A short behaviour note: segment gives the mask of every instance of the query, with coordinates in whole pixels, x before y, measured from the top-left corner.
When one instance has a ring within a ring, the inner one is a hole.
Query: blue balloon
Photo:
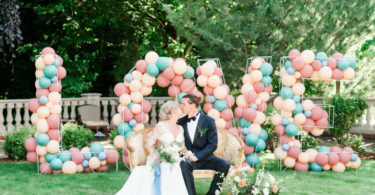
[[[259,156],[255,153],[253,153],[249,155],[247,157],[246,155],[246,160],[248,164],[252,167],[254,167],[258,165],[260,161]]]
[[[306,110],[304,113],[306,117],[310,117],[312,113],[310,112],[312,111]]]
[[[132,127],[136,126],[137,122],[135,119],[131,119],[129,122],[129,126]]]
[[[342,58],[338,60],[338,68],[342,70],[344,70],[348,68],[349,66],[349,62],[346,58]]]
[[[56,158],[57,158],[57,154],[53,153],[47,153],[45,156],[45,160],[50,163],[51,163],[52,160]]]
[[[208,99],[210,103],[214,103],[216,100],[215,96],[211,95],[208,97]]]
[[[41,88],[49,88],[51,84],[51,80],[50,79],[46,77],[42,77],[39,81],[39,84]]]
[[[244,128],[243,127],[241,131],[242,133],[242,134],[246,135],[245,136],[249,134],[250,132],[249,128],[245,127]]]
[[[285,131],[288,136],[293,136],[297,135],[298,131],[298,129],[297,125],[293,124],[294,123],[290,123],[286,126]]]
[[[329,147],[325,146],[319,146],[318,151],[317,149],[318,153],[325,153],[327,156],[330,152],[330,151]]]
[[[288,151],[290,147],[289,146],[288,144],[283,144],[282,146],[282,150],[287,151]]]
[[[261,130],[259,137],[261,139],[265,141],[267,140],[268,136],[268,134],[266,130],[262,129]]]
[[[159,74],[159,70],[157,66],[154,64],[149,64],[146,69],[147,74],[151,75],[152,76],[157,76]]]
[[[353,70],[356,66],[356,59],[353,57],[346,57],[346,58],[349,63],[349,67],[353,68]]]
[[[282,98],[285,99],[289,99],[293,97],[293,90],[289,87],[283,87],[280,92]]]
[[[128,109],[131,109],[134,104],[137,104],[135,102],[131,102],[130,104],[129,102]]]
[[[125,141],[127,141],[128,138],[133,134],[134,134],[134,131],[130,131],[126,133],[125,137]]]
[[[70,152],[66,150],[61,151],[58,155],[57,158],[61,159],[63,163],[69,161],[70,161],[72,156]]]
[[[56,67],[58,67],[60,63],[61,62],[57,59],[55,59],[53,65]]]
[[[351,153],[351,161],[354,161],[352,162],[357,161],[358,157],[358,155],[353,153],[352,155]]]
[[[178,94],[177,98],[180,103],[182,102],[182,98],[186,95],[188,94],[186,92],[182,92]]]
[[[260,68],[260,70],[264,76],[268,76],[272,73],[273,69],[272,65],[266,62],[267,63],[262,64]]]
[[[58,158],[54,158],[51,162],[50,165],[53,170],[58,170],[62,168],[63,162],[62,160]]]
[[[183,77],[189,79],[189,78],[193,78],[193,77],[195,73],[194,69],[190,66],[187,66],[186,72],[183,74]]]
[[[328,62],[326,61],[322,61],[324,62],[321,62],[322,67],[324,67],[328,65]]]
[[[256,110],[258,106],[257,105],[256,103],[251,103],[250,106],[250,108],[254,109],[255,110]]]
[[[321,172],[323,170],[322,166],[320,166],[317,162],[313,161],[315,162],[311,163],[310,167],[312,171],[319,172]]]
[[[283,118],[281,122],[283,126],[284,125],[285,126],[289,124],[287,123],[289,123],[287,118]]]
[[[48,102],[48,98],[46,96],[42,96],[39,98],[39,102],[44,105],[46,105]]]
[[[56,76],[55,76],[51,78],[51,82],[54,83],[56,83],[58,81],[58,77]]]
[[[131,126],[126,122],[121,122],[118,126],[117,128],[118,132],[120,135],[124,135],[128,132],[132,130]]]
[[[162,71],[163,70],[169,67],[170,65],[170,59],[167,57],[159,57],[156,62],[156,67],[157,65],[158,69]]]
[[[85,160],[89,160],[92,156],[91,152],[85,152],[83,155]]]
[[[85,168],[89,166],[89,164],[88,160],[84,160],[82,163],[82,166]]]
[[[318,60],[322,62],[323,61],[327,61],[328,57],[326,53],[322,52],[318,52],[315,57],[315,60]]]
[[[293,67],[289,67],[287,70],[288,74],[294,74],[295,73],[295,69]]]
[[[48,65],[44,67],[43,71],[44,75],[48,78],[52,78],[52,77],[56,76],[57,72],[57,70],[56,66],[52,65]]]
[[[258,143],[259,137],[257,134],[253,133],[249,133],[245,138],[245,141],[248,145],[253,146],[254,146]]]
[[[104,152],[100,152],[102,153],[99,153],[98,158],[101,160],[105,160],[106,158],[106,154]]]
[[[215,110],[216,108],[218,111],[222,111],[226,109],[227,107],[227,101],[224,99],[220,99],[222,100],[216,100],[214,103]]]
[[[249,127],[251,123],[251,122],[247,120],[243,117],[238,120],[238,125],[239,123],[240,127]]]
[[[133,79],[133,76],[131,74],[127,74],[127,76],[126,74],[124,79],[125,81],[130,83]]]
[[[202,108],[199,104],[198,111],[201,112],[202,110]]]
[[[293,95],[293,99],[296,103],[299,102],[300,102],[301,98],[299,95],[295,95],[294,97]]]
[[[104,152],[104,148],[103,145],[98,142],[93,143],[90,147],[90,152],[94,155],[92,156],[97,156],[100,154],[98,153]]]
[[[269,76],[263,76],[262,80],[260,81],[266,86],[268,86],[272,84],[272,78]]]
[[[36,138],[36,141],[38,145],[43,146],[47,145],[50,140],[48,135],[45,133],[39,133]]]
[[[294,116],[295,115],[301,113],[303,113],[303,107],[301,103],[296,103],[295,109],[293,111]]]
[[[285,62],[284,65],[284,66],[286,70],[290,67],[292,67],[292,62],[289,60]]]
[[[258,141],[255,147],[257,153],[258,152],[262,151],[266,148],[266,144],[264,140],[262,139],[258,139]]]

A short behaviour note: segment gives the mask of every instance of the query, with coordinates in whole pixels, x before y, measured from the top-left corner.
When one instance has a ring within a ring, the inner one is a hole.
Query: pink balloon
[[[322,66],[320,61],[318,60],[314,60],[311,65],[312,65],[313,70],[315,71],[319,71]]]
[[[274,128],[276,134],[280,136],[284,135],[285,133],[285,127],[284,126],[280,124],[280,125],[275,126],[275,130]]]
[[[48,89],[40,88],[36,90],[36,96],[38,99],[42,96],[48,97],[49,93],[49,90]]]
[[[340,69],[336,68],[335,68],[332,73],[332,78],[336,80],[341,80],[343,77],[343,73]]]
[[[341,53],[338,52],[334,54],[333,53],[332,58],[333,58],[337,61],[342,58],[344,58],[344,55]]]
[[[328,162],[328,156],[324,153],[318,153],[316,157],[316,161],[319,165],[323,166],[327,164]]]
[[[354,153],[353,149],[350,147],[345,147],[341,150],[347,152],[351,154]]]
[[[92,169],[89,167],[87,167],[83,169],[85,170],[83,171],[88,172],[92,172]]]
[[[30,99],[28,103],[28,107],[31,112],[36,113],[38,109],[38,108],[42,106],[39,102],[38,99],[34,98],[32,99]]]
[[[201,92],[197,90],[198,91],[195,91],[191,94],[193,94],[200,98],[199,104],[200,103],[202,103],[204,99],[203,97],[205,96],[201,93],[203,92]]]
[[[184,79],[183,82],[182,82],[180,87],[182,92],[191,93],[192,93],[195,87],[195,84],[193,80],[191,79]]]
[[[246,108],[244,111],[244,118],[249,121],[252,121],[256,118],[257,114],[256,110],[255,110],[251,108]]]
[[[108,171],[109,170],[109,166],[106,164],[107,165],[102,165],[96,170],[101,171]]]
[[[25,141],[25,144],[24,145],[27,151],[31,152],[35,152],[36,151],[37,143],[35,138],[31,137],[29,139],[28,137]]]
[[[227,103],[227,108],[229,108],[233,107],[234,103],[235,103],[235,99],[234,96],[230,95],[227,95],[227,97],[225,99]]]
[[[250,104],[254,102],[256,102],[254,101],[258,98],[258,94],[254,91],[248,91],[245,96],[245,99],[248,104]]]
[[[229,121],[233,119],[233,111],[230,109],[226,109],[222,111],[221,112],[220,118],[222,118],[226,121]]]
[[[79,151],[74,151],[76,152],[72,153],[72,161],[76,163],[77,165],[81,164],[84,160],[84,158],[83,154]]]
[[[206,85],[203,89],[203,94],[206,95],[213,95],[213,91],[214,91],[211,87],[207,86]]]
[[[175,97],[180,93],[180,89],[178,87],[171,85],[168,89],[168,95],[171,97]]]
[[[141,112],[137,114],[134,116],[134,118],[137,122],[138,123],[144,123],[146,119],[146,114],[143,112]]]
[[[254,151],[254,147],[252,146],[247,145],[249,144],[244,144],[244,153],[245,155],[249,155],[253,153]]]
[[[169,86],[170,82],[169,80],[163,77],[163,74],[159,74],[159,75],[156,80],[157,84],[161,87],[163,88]]]
[[[162,73],[163,77],[169,80],[171,80],[175,77],[175,73],[173,69],[171,68],[173,67],[169,67],[165,69]]]
[[[32,162],[30,163],[34,163],[37,162],[38,158],[38,156],[36,152],[28,152],[26,157],[27,161]]]
[[[350,161],[351,155],[348,151],[342,151],[342,152],[338,154],[339,158],[339,161],[343,163],[344,164],[348,163]]]
[[[323,115],[322,110],[320,107],[314,107],[311,111],[311,119],[317,121],[315,120],[320,120],[318,119],[322,118]]]
[[[301,75],[303,78],[307,78],[311,77],[313,73],[313,69],[312,66],[308,65],[305,65],[303,69],[300,71]]]
[[[59,65],[60,66],[64,65],[63,64],[63,59],[58,55],[56,55],[56,59],[60,62]]]
[[[41,173],[46,174],[50,174],[52,173],[52,169],[49,163],[48,162],[45,162],[41,163],[41,164],[39,168]]]
[[[294,49],[292,50],[288,53],[288,57],[290,60],[294,60],[295,58],[300,56],[300,52],[298,50]]]
[[[172,84],[176,86],[180,86],[184,80],[183,76],[180,75],[176,75],[174,79],[173,77]]]
[[[201,66],[198,66],[196,69],[196,73],[199,77],[202,73],[201,70]]]
[[[147,113],[151,111],[152,107],[152,105],[150,101],[145,99],[141,102],[142,109],[144,113]]]
[[[253,69],[252,66],[249,66],[247,72],[248,70],[248,74],[252,74],[251,73]]]
[[[288,156],[293,158],[296,159],[301,152],[301,149],[300,148],[296,146],[292,146],[288,151]]]
[[[272,93],[273,89],[273,86],[271,85],[269,85],[265,87],[265,92],[270,93]]]
[[[330,148],[330,152],[336,153],[340,153],[342,151],[339,147],[335,146],[334,146]]]
[[[59,80],[61,80],[65,78],[66,76],[66,69],[64,67],[60,66],[57,68],[57,76]]]
[[[327,65],[327,66],[331,68],[333,71],[337,66],[337,62],[334,58],[330,58],[329,60],[328,58]]]
[[[117,152],[119,151],[114,150],[110,150],[105,152],[106,154],[106,159],[107,163],[115,163],[119,160],[120,156],[121,155]]]
[[[216,75],[220,77],[222,77],[223,73],[222,69],[218,67],[215,67],[214,71],[214,75]]]
[[[292,66],[293,66],[295,70],[299,71],[303,69],[305,65],[304,63],[304,59],[301,57],[296,57],[292,62]]]
[[[54,174],[57,174],[62,173],[62,169],[58,169],[60,170],[52,170],[53,175]]]
[[[56,54],[53,48],[49,47],[45,47],[45,49],[44,47],[41,53],[43,56],[48,54],[55,55]]]
[[[230,93],[230,89],[228,85],[224,84],[221,86],[225,87],[225,90],[226,88],[228,95]]]
[[[307,118],[305,122],[306,123],[303,123],[302,127],[304,131],[309,132],[313,130],[315,125],[315,123],[312,119],[308,118]]]
[[[214,108],[214,107],[213,103],[210,103],[206,102],[203,107],[204,112],[207,113],[208,113],[209,110],[213,108]]]
[[[261,82],[256,82],[255,84],[254,82],[254,86],[253,84],[255,92],[260,93],[264,91],[265,87],[263,83]]]
[[[78,153],[78,152],[81,153],[81,152],[78,148],[74,147],[73,147],[68,150],[71,154]]]
[[[126,93],[127,94],[131,93],[130,92],[129,88],[123,83],[117,83],[114,88],[114,92],[116,96],[120,97],[122,95]]]
[[[329,115],[328,115],[327,111],[322,109],[322,118],[324,118],[328,120]]]
[[[135,65],[136,69],[137,70],[142,73],[145,73],[146,71],[147,66],[147,62],[144,60],[138,60]]]
[[[47,131],[48,137],[49,135],[50,140],[55,140],[59,142],[60,142],[61,138],[60,133],[58,129],[51,129]]]
[[[131,120],[131,118],[132,120],[134,116],[130,109],[126,108],[125,107],[121,114],[123,120],[127,122]]]
[[[261,104],[257,106],[257,111],[259,111],[264,112],[267,108],[267,103],[263,102]]]
[[[257,59],[261,61],[261,64],[265,63],[265,59],[261,57],[257,57],[254,59]]]
[[[234,111],[234,115],[238,118],[240,118],[244,116],[244,109],[240,107],[236,107]]]
[[[58,82],[52,83],[51,84],[49,88],[49,91],[52,92],[61,92],[62,89],[61,80],[58,80]]]
[[[290,143],[289,142],[293,141],[292,137],[289,136],[285,134],[279,137],[279,142],[281,145],[286,144]]]
[[[315,124],[317,127],[322,129],[327,127],[328,125],[328,120],[324,118],[322,118],[318,120],[315,122]]]
[[[60,121],[60,116],[59,116],[55,114],[52,114],[47,117],[47,122],[50,129],[57,129],[59,127]]]
[[[334,153],[329,153],[328,156],[328,162],[330,165],[334,165],[338,163],[339,162],[339,158],[338,154]]]
[[[129,157],[124,155],[123,158],[123,163],[129,166],[130,164]]]
[[[226,121],[226,123],[224,129],[228,129],[227,130],[231,128],[232,126],[231,125],[231,121]]]
[[[295,166],[296,167],[294,167],[296,171],[307,172],[309,168],[308,164],[306,163],[302,163],[298,161],[296,161]]]

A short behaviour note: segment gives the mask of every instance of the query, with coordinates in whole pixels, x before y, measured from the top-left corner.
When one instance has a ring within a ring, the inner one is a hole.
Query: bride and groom
[[[217,136],[217,132],[214,119],[198,111],[199,102],[200,98],[192,94],[188,94],[182,97],[182,111],[178,102],[172,101],[168,101],[161,107],[159,116],[161,120],[155,127],[147,143],[147,147],[150,153],[147,159],[146,165],[135,167],[124,186],[117,194],[134,195],[181,195],[185,194],[192,195],[196,194],[194,183],[193,170],[200,169],[206,169],[217,170],[207,194],[212,195],[218,190],[229,170],[230,166],[228,162],[213,155],[218,143]],[[159,154],[158,145],[177,143],[179,152],[184,158],[178,162],[170,163],[162,161]],[[183,114],[186,114],[183,118]]]

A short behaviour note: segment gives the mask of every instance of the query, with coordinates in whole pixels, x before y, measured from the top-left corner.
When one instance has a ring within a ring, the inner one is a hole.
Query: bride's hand
[[[157,146],[161,146],[161,141],[158,139],[157,138],[154,145]]]
[[[155,160],[155,163],[160,163],[161,161],[159,157],[158,156]]]
[[[184,148],[180,150],[180,153],[185,154],[188,152],[186,148]]]

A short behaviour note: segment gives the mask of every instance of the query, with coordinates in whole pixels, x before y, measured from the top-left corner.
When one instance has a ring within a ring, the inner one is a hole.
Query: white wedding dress
[[[154,169],[152,168],[152,164],[155,160],[157,158],[157,154],[151,152],[147,159],[146,165],[140,166],[135,167],[132,172],[125,184],[121,189],[116,195],[151,195],[154,179]],[[161,170],[161,194],[164,195],[188,195],[188,194],[183,177],[180,166],[180,162],[170,163],[163,162],[160,164]],[[150,151],[152,147],[156,140],[157,139],[164,143],[171,143],[175,141],[180,143],[184,142],[183,128],[180,126],[179,132],[175,140],[174,136],[167,128],[163,122],[159,122],[155,127],[152,135],[148,141],[147,147],[148,147]]]

